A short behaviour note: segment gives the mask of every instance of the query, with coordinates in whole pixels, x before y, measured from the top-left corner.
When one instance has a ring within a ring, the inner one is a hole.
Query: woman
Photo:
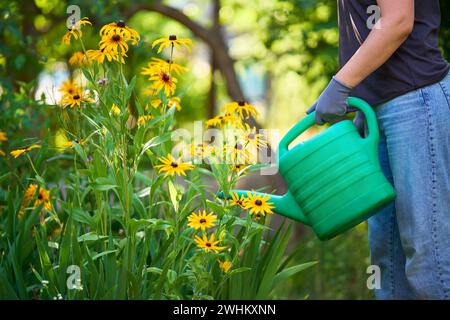
[[[360,97],[372,105],[376,111],[380,130],[379,157],[384,173],[393,184],[398,194],[394,203],[369,219],[369,236],[372,264],[379,266],[381,271],[381,288],[375,291],[378,299],[450,299],[450,85],[449,64],[441,55],[438,45],[438,32],[440,24],[439,0],[338,0],[340,37],[339,46],[340,69],[312,107],[307,112],[316,111],[315,118],[317,124],[336,120],[347,112],[346,101],[349,95]],[[372,15],[377,13],[377,9],[381,15],[375,25],[371,26]],[[363,115],[358,112],[355,121],[358,126],[364,123]]]

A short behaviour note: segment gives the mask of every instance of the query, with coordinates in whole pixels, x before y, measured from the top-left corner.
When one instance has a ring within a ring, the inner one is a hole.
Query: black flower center
[[[169,38],[170,41],[174,41],[177,40],[177,36],[175,35],[170,35]]]
[[[213,245],[209,242],[208,241],[205,245],[208,247],[211,247]]]
[[[258,200],[255,201],[255,205],[260,206],[262,205],[262,201],[258,199]]]
[[[200,221],[201,224],[205,224],[206,223],[206,219],[202,218]]]
[[[172,162],[171,165],[173,168],[177,168],[178,166],[179,165],[175,162]]]
[[[240,150],[244,149],[243,148],[242,144],[238,143],[235,145],[235,149]]]
[[[73,96],[73,99],[76,100],[80,99],[80,96],[77,94]]]
[[[44,199],[43,198],[42,194],[39,194],[37,198],[40,200]]]
[[[254,139],[255,138],[255,134],[253,133],[251,133],[248,135],[248,139]]]
[[[119,20],[116,24],[116,26],[120,28],[124,28],[125,26],[125,22],[123,20]]]
[[[162,79],[164,82],[168,82],[170,80],[170,76],[168,74],[164,73],[163,72]]]
[[[239,106],[245,106],[246,102],[244,101],[239,101],[237,102]]]
[[[115,34],[112,36],[112,40],[115,42],[116,42],[120,41],[121,37],[119,36],[121,35]]]

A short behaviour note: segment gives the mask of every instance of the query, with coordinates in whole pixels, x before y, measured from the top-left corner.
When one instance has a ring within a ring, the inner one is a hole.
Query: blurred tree
[[[444,57],[449,61],[450,61],[450,1],[446,0],[440,0],[441,12],[442,16],[441,19],[440,42],[441,47],[443,50]]]

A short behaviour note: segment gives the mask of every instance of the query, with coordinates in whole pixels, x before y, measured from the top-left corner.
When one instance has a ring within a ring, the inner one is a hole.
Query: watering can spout
[[[228,196],[228,199],[231,199],[231,195],[236,193],[240,198],[242,195],[246,197],[249,192],[254,195],[258,195],[262,197],[266,196],[270,196],[269,202],[274,203],[272,204],[276,207],[272,210],[276,213],[294,220],[299,221],[307,225],[311,225],[298,204],[295,199],[289,191],[283,196],[267,194],[265,193],[243,190],[231,190]],[[223,192],[219,192],[218,196],[224,200],[225,197]]]

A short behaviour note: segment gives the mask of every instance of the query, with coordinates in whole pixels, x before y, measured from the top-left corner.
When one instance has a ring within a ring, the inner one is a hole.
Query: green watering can
[[[378,146],[379,136],[376,116],[370,105],[358,98],[350,97],[347,104],[362,111],[365,115],[369,132],[367,138],[362,138],[351,120],[344,120],[336,123],[307,141],[288,149],[289,145],[301,134],[309,128],[314,125],[314,112],[308,115],[292,128],[280,142],[278,151],[279,169],[288,186],[288,191],[284,196],[270,195],[270,201],[275,205],[274,212],[305,224],[311,226],[319,239],[324,240],[330,239],[357,225],[391,202],[395,197],[395,191],[382,172],[378,159]],[[248,191],[240,190],[231,190],[241,195],[247,195]],[[223,193],[218,195],[224,197]],[[255,192],[261,195],[266,194]]]

